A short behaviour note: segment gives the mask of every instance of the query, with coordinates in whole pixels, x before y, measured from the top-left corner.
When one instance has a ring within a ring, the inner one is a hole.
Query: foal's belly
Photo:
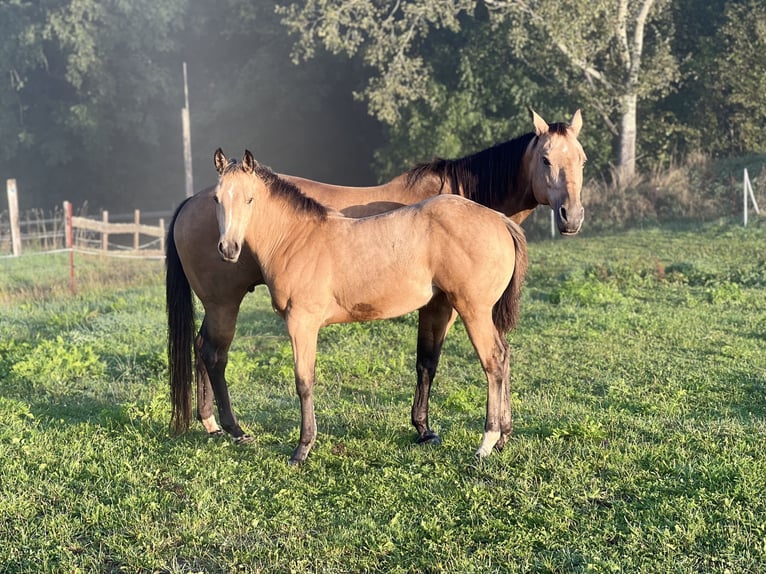
[[[398,317],[421,308],[431,300],[436,292],[436,288],[430,284],[416,288],[409,288],[405,285],[399,284],[392,284],[391,288],[384,293],[362,294],[340,304],[327,323],[357,322]]]

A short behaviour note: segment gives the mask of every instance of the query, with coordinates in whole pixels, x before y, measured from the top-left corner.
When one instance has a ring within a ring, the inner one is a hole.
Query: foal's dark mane
[[[283,179],[269,167],[256,162],[253,174],[263,181],[272,196],[282,199],[298,211],[311,214],[323,220],[328,217],[328,208],[314,199],[306,195],[294,184]],[[228,163],[224,168],[221,176],[238,171],[244,171],[244,167],[234,159],[230,159]]]
[[[529,144],[533,139],[537,143],[535,133],[531,132],[476,153],[457,159],[452,160],[439,158],[417,165],[407,173],[407,185],[414,186],[421,179],[430,175],[436,175],[440,178],[442,189],[448,182],[453,193],[462,193],[468,198],[488,207],[498,208],[506,196],[515,190],[521,191],[518,187],[518,180],[522,164],[522,159]],[[564,123],[549,124],[549,132],[561,135],[566,135],[568,125]]]

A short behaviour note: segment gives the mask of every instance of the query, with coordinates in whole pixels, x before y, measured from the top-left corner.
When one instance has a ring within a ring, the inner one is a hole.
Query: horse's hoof
[[[224,434],[223,430],[219,429],[215,431],[213,431],[208,433],[208,437],[211,438],[219,438],[223,436],[224,436]]]
[[[289,464],[292,466],[298,466],[303,464],[306,460],[310,452],[313,442],[309,445],[299,444],[295,449],[289,460]]]
[[[251,437],[253,436],[247,434],[243,434],[243,435],[233,438],[233,441],[235,445],[239,446],[248,444],[253,442],[255,437]]]
[[[416,441],[418,445],[419,444],[428,444],[436,446],[440,445],[442,441],[438,434],[432,431],[429,431],[423,435],[418,437]]]

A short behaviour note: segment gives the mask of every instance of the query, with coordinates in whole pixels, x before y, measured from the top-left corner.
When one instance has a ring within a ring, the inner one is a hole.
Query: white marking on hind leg
[[[219,426],[216,421],[214,416],[210,416],[210,417],[200,420],[208,433],[212,434],[220,432],[221,430]]]
[[[484,458],[490,455],[494,446],[498,441],[501,435],[501,431],[485,431],[483,436],[483,440],[479,448],[476,453],[477,457]]]

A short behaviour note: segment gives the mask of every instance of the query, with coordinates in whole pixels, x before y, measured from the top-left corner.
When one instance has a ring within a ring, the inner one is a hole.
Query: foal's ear
[[[576,138],[578,136],[581,130],[582,126],[582,118],[580,109],[577,109],[572,118],[570,122],[570,127],[572,130]]]
[[[214,154],[214,164],[217,172],[222,175],[224,169],[228,163],[228,161],[221,148],[219,146]]]
[[[253,173],[257,164],[256,160],[255,160],[251,151],[246,149],[243,156],[242,165],[242,169],[247,173]]]
[[[548,132],[549,128],[548,123],[540,116],[530,107],[528,109],[533,122],[535,128],[535,132],[537,136],[541,136]]]

